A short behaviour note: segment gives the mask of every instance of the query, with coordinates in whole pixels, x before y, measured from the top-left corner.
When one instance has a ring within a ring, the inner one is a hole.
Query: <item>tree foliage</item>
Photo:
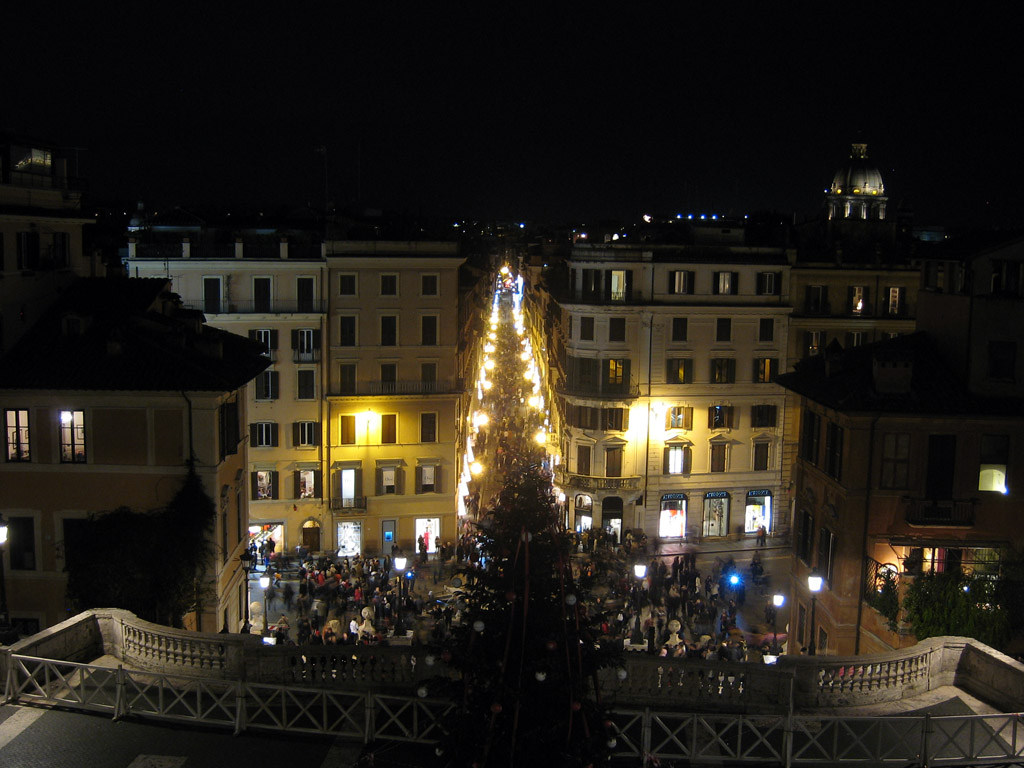
[[[1011,635],[1010,612],[1000,602],[1000,594],[1005,592],[998,580],[987,576],[974,576],[958,571],[918,575],[908,588],[903,605],[916,637],[920,640],[935,636],[952,635],[971,637],[998,649],[1004,647]]]
[[[530,467],[508,482],[493,509],[479,522],[477,534],[482,567],[461,569],[466,589],[459,606],[464,622],[454,625],[452,636],[437,650],[456,673],[455,678],[437,678],[432,692],[450,697],[458,704],[446,725],[448,736],[442,761],[447,765],[528,766],[591,765],[609,752],[610,724],[600,700],[597,673],[601,667],[619,663],[619,653],[597,646],[601,616],[588,614],[588,594],[573,581],[571,564],[572,538],[559,525],[550,483],[537,467]]]
[[[101,607],[123,608],[146,620],[179,627],[184,614],[193,609],[200,598],[212,552],[208,534],[214,528],[216,505],[206,492],[198,475],[190,468],[180,489],[164,509],[140,513],[125,507],[91,515],[67,546],[68,598],[77,610]]]

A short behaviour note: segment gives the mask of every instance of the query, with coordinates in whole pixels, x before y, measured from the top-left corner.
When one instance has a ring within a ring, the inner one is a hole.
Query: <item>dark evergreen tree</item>
[[[442,748],[442,764],[460,766],[587,766],[603,762],[610,752],[611,724],[601,703],[598,669],[619,663],[619,652],[597,646],[602,615],[588,613],[589,596],[574,582],[571,568],[572,536],[560,526],[549,477],[538,466],[529,466],[510,477],[497,502],[476,527],[481,565],[462,569],[465,592],[458,605],[464,619],[438,651],[456,675],[434,680],[430,692],[452,698],[456,705],[446,725],[448,737]]]

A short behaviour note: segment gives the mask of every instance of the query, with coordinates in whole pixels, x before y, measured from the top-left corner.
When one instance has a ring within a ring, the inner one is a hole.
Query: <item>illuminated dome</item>
[[[884,219],[886,202],[884,184],[880,173],[877,168],[868,161],[866,143],[853,143],[849,162],[836,172],[831,187],[826,193],[829,219]]]

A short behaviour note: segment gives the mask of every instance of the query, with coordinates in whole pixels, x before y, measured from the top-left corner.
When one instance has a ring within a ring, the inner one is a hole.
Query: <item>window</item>
[[[398,489],[399,471],[397,467],[391,466],[383,467],[378,470],[379,476],[379,480],[378,495],[394,495],[398,494]]]
[[[40,246],[39,232],[18,232],[17,237],[16,264],[18,270],[34,270],[39,268]]]
[[[846,347],[850,348],[862,346],[865,343],[864,338],[864,331],[848,331],[846,334]]]
[[[781,272],[760,272],[757,276],[757,295],[779,295],[781,292]]]
[[[774,381],[778,373],[778,359],[765,357],[763,358],[755,358],[753,379],[755,383],[770,383]]]
[[[266,370],[257,375],[255,380],[256,384],[255,398],[259,401],[276,400],[279,396],[279,373],[275,371]]]
[[[339,392],[342,394],[356,394],[356,364],[344,363],[339,365]]]
[[[687,341],[688,331],[688,322],[686,317],[677,317],[672,318],[671,339],[674,342],[683,342]]]
[[[904,296],[905,289],[901,287],[890,287],[888,290],[887,315],[892,316],[901,316],[905,314],[905,303]]]
[[[437,364],[433,362],[425,362],[420,365],[421,370],[420,381],[425,385],[434,385],[437,381]],[[424,388],[431,392],[432,388],[429,386]]]
[[[693,408],[688,406],[674,406],[669,408],[666,414],[666,429],[681,429],[688,430],[692,429],[693,417]]]
[[[826,339],[826,333],[823,331],[804,331],[804,338],[805,340],[804,345],[806,356],[812,356],[820,354],[824,352]]]
[[[796,555],[800,560],[809,565],[811,561],[811,557],[813,553],[813,540],[814,522],[812,513],[805,509],[800,512],[798,519],[798,528],[796,540]]]
[[[760,404],[751,406],[751,426],[755,428],[766,428],[775,427],[777,423],[777,405]]]
[[[733,422],[733,410],[732,406],[726,405],[713,405],[708,408],[708,429],[726,429],[736,426]]]
[[[726,460],[727,446],[723,443],[714,443],[710,445],[710,472],[726,472]]]
[[[380,296],[398,296],[398,274],[382,274],[380,277]]]
[[[312,400],[316,398],[316,389],[315,385],[316,371],[312,369],[301,369],[297,371],[297,399],[302,400]]]
[[[933,500],[949,500],[953,498],[953,480],[955,475],[956,461],[956,435],[944,434],[929,434],[925,491],[926,498]]]
[[[693,271],[670,271],[668,274],[668,293],[680,295],[693,293],[694,275]]]
[[[417,467],[417,493],[435,493],[441,491],[440,482],[441,468],[434,464],[423,464]]]
[[[339,274],[339,294],[343,296],[355,296],[357,293],[357,278],[355,274]]]
[[[438,296],[439,292],[438,287],[438,276],[434,274],[426,274],[421,276],[421,296]]]
[[[221,312],[221,277],[203,277],[203,311],[208,314],[217,314]]]
[[[313,447],[319,445],[320,439],[320,434],[319,423],[315,421],[300,421],[293,424],[293,445],[297,447]]]
[[[816,569],[831,589],[834,573],[834,567],[837,541],[834,533],[828,529],[824,527],[820,529],[818,547]]]
[[[238,404],[236,399],[222,404],[219,409],[219,423],[220,455],[222,459],[229,455],[237,454],[237,448],[240,438]]]
[[[346,414],[339,417],[340,436],[338,441],[343,445],[352,445],[356,443],[356,418],[354,414]]]
[[[825,445],[826,457],[825,471],[831,477],[837,480],[841,479],[842,460],[844,432],[843,428],[832,422],[828,422],[826,429],[826,441]]]
[[[61,463],[86,463],[86,449],[84,412],[80,410],[61,410],[60,417]]]
[[[420,418],[420,443],[433,443],[437,441],[437,413],[421,413]]]
[[[718,318],[716,322],[716,342],[727,342],[731,340],[731,318]]]
[[[251,340],[263,345],[267,350],[262,354],[272,360],[274,359],[274,352],[277,348],[278,340],[278,334],[277,330],[271,329],[257,329],[250,331],[249,336]]]
[[[862,315],[869,314],[869,308],[867,303],[868,291],[867,286],[851,286],[849,292],[848,311],[854,315]]]
[[[1007,492],[1006,482],[1007,468],[1009,457],[1009,436],[985,434],[981,439],[979,469],[979,479],[978,490],[1003,493]]]
[[[381,418],[381,444],[393,444],[397,443],[397,414],[384,414]]]
[[[423,316],[421,319],[421,345],[426,346],[433,346],[438,344],[438,318],[435,316]]]
[[[815,465],[818,465],[819,455],[820,429],[820,418],[817,414],[804,409],[800,448],[800,457]]]
[[[397,316],[389,315],[380,317],[380,346],[397,346]]]
[[[579,339],[582,341],[594,341],[594,317],[580,317],[580,334]]]
[[[692,465],[692,450],[690,446],[674,445],[665,447],[663,474],[690,474]]]
[[[770,342],[774,341],[774,319],[770,318],[763,318],[759,320],[758,342]]]
[[[1016,356],[1016,343],[1012,341],[989,341],[988,346],[988,375],[990,379],[1008,382],[1014,382],[1016,378],[1015,374]]]
[[[35,570],[36,566],[34,529],[35,525],[34,518],[26,516],[11,516],[8,521],[8,541],[6,547],[8,551],[11,570]]]
[[[315,281],[313,277],[297,277],[296,282],[297,311],[308,313],[314,311]]]
[[[713,358],[711,361],[711,382],[717,384],[733,383],[735,380],[735,360],[730,358]]]
[[[278,498],[278,475],[277,471],[269,470],[258,470],[251,473],[251,498],[254,500],[269,500]]]
[[[828,313],[827,290],[827,286],[819,285],[807,285],[805,293],[805,313],[819,315]]]
[[[6,462],[27,462],[31,460],[30,453],[29,428],[29,410],[13,410],[5,410],[6,442]]]
[[[735,272],[715,272],[713,275],[713,294],[720,295],[738,295],[739,273]]]
[[[628,427],[628,410],[621,408],[608,408],[600,410],[601,418],[601,424],[600,428],[605,431],[625,431]]]
[[[883,436],[880,487],[887,489],[906,489],[908,485],[910,435],[903,433],[890,433]]]
[[[622,477],[622,468],[623,448],[619,446],[610,447],[605,450],[605,477]]]
[[[753,469],[756,471],[765,471],[769,469],[769,448],[770,444],[766,441],[756,441],[753,446]]]
[[[356,346],[356,316],[341,316],[339,319],[339,346]]]
[[[292,332],[292,340],[293,358],[295,362],[313,362],[319,360],[319,331],[315,329],[307,328],[295,329]]]
[[[273,422],[257,422],[250,424],[250,442],[253,447],[273,447],[278,446],[278,425]]]
[[[321,492],[320,473],[314,469],[297,469],[294,474],[294,480],[295,484],[294,493],[294,498],[301,499],[320,498],[322,494]]]
[[[690,358],[672,358],[667,361],[667,383],[674,384],[688,384],[693,383],[693,360]]]
[[[629,284],[632,273],[625,270],[610,270],[608,273],[608,282],[607,287],[609,292],[607,298],[613,301],[626,301],[629,296]]]
[[[255,277],[253,280],[253,311],[259,313],[268,313],[272,311],[271,296],[271,290],[272,282],[270,277]]]
[[[626,325],[625,318],[609,318],[609,325],[608,338],[609,342],[624,342],[626,339]]]
[[[625,370],[627,361],[620,359],[610,359],[606,361],[605,373],[606,371],[606,379],[605,383],[614,387],[622,386],[625,381]]]
[[[583,475],[591,475],[591,446],[587,445],[577,445],[577,473]]]
[[[379,367],[380,373],[381,391],[384,393],[394,393],[397,380],[397,363],[381,363]]]

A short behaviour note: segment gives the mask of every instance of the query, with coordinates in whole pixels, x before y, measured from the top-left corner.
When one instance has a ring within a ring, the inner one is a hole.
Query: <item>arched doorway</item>
[[[602,499],[602,526],[609,534],[612,538],[615,544],[621,543],[622,537],[622,533],[623,501],[621,497],[613,496]]]
[[[321,549],[321,530],[319,521],[314,519],[309,519],[302,523],[302,547],[309,552],[319,552]]]

